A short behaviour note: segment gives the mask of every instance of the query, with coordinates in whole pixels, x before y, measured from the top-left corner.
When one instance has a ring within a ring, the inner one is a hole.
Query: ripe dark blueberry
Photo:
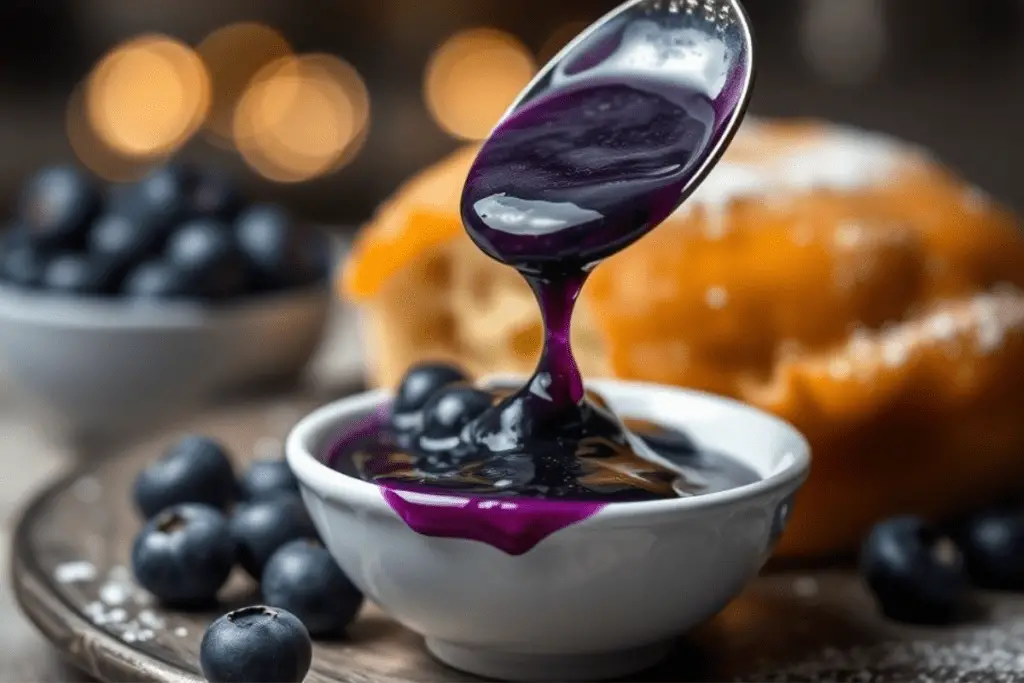
[[[240,494],[243,500],[252,501],[269,500],[284,495],[295,496],[299,494],[299,482],[285,460],[275,459],[273,460],[257,460],[253,462],[240,478],[239,483]]]
[[[113,279],[112,270],[104,261],[86,254],[62,254],[50,260],[44,272],[42,285],[47,290],[72,294],[101,294],[108,292]]]
[[[30,288],[41,286],[49,259],[48,255],[40,248],[30,241],[12,244],[2,255],[0,262],[0,271],[4,280],[19,287]]]
[[[325,548],[316,541],[300,540],[284,545],[271,557],[262,575],[261,588],[263,599],[268,605],[284,609],[296,615],[314,637],[339,636],[353,620],[363,604],[363,595],[351,582]]]
[[[239,562],[248,573],[257,580],[261,577],[266,564],[275,551],[288,542],[299,539],[318,539],[317,532],[300,498],[296,496],[282,496],[269,500],[242,504],[235,511],[230,523],[232,531],[238,545]]]
[[[137,536],[133,545],[131,560],[135,577],[139,584],[165,604],[179,606],[205,606],[216,600],[217,593],[227,580],[235,562],[235,545],[226,520],[219,511],[205,505],[186,504],[168,508],[149,521]]]
[[[317,268],[314,232],[296,225],[286,210],[276,205],[263,204],[250,207],[239,216],[235,223],[235,234],[254,281],[262,289],[274,289],[305,284],[313,280],[312,272]]]
[[[435,393],[422,410],[423,416],[423,424],[422,437],[426,439],[442,440],[457,437],[463,428],[493,405],[494,397],[488,392],[466,385],[446,386]]]
[[[28,182],[22,194],[20,205],[20,218],[35,240],[47,247],[66,249],[78,247],[83,241],[87,228],[100,209],[101,197],[91,178],[71,165],[44,169]]]
[[[200,436],[187,436],[167,451],[164,456],[139,474],[134,485],[134,500],[143,517],[150,518],[169,507],[180,503],[202,503],[223,510],[235,499],[236,483],[232,466],[224,447],[214,440]]]
[[[191,280],[185,273],[164,261],[155,260],[142,264],[128,274],[122,286],[122,292],[130,298],[151,300],[178,299],[191,297],[194,293]]]
[[[910,516],[894,518],[879,524],[871,531],[862,548],[860,560],[860,569],[869,587],[875,595],[884,613],[892,619],[915,623],[945,623],[959,616],[964,605],[969,585],[962,553],[953,540],[923,520]]]
[[[227,222],[234,220],[242,206],[242,199],[235,185],[227,175],[212,171],[201,171],[197,175],[189,197],[189,203],[188,212],[191,217],[202,218],[210,218]]]
[[[200,650],[200,665],[204,678],[211,683],[299,683],[305,679],[312,662],[312,645],[308,631],[297,617],[284,610],[262,606],[241,608],[219,618],[209,626],[202,640]]]
[[[993,590],[1006,590],[1019,591],[1024,590],[1024,510],[997,510],[986,512],[966,521],[957,529],[957,537],[964,554],[968,572],[973,583],[978,587]]]
[[[397,390],[392,407],[393,412],[397,415],[420,411],[434,394],[440,389],[450,384],[468,381],[466,375],[457,367],[441,363],[422,363],[414,366],[407,371]]]
[[[102,258],[112,265],[120,269],[125,269],[138,264],[157,253],[163,236],[156,230],[127,216],[115,214],[106,214],[98,219],[90,231],[88,242],[89,252]]]
[[[247,280],[244,262],[229,228],[223,224],[209,219],[198,219],[182,225],[172,234],[166,246],[165,257],[169,263],[187,275],[192,282],[195,290],[201,297],[211,299],[225,299],[245,292]]]

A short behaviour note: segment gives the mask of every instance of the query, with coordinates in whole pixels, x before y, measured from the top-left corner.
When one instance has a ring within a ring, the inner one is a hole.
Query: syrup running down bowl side
[[[377,485],[342,474],[325,464],[324,457],[337,437],[385,410],[389,396],[385,391],[370,391],[323,406],[299,422],[287,439],[287,460],[301,483],[303,497],[327,547],[351,579],[375,602],[405,626],[426,637],[428,649],[443,662],[478,675],[513,680],[580,680],[622,676],[653,664],[669,650],[672,640],[722,609],[761,569],[786,523],[793,497],[809,471],[809,448],[804,438],[790,425],[746,405],[710,395],[675,388],[624,381],[605,380],[589,382],[622,417],[644,419],[687,431],[699,446],[731,455],[760,474],[758,482],[717,493],[653,502],[608,504],[584,519],[558,529],[519,555],[477,540],[421,535],[405,523]],[[476,519],[480,510],[467,505],[465,514]]]

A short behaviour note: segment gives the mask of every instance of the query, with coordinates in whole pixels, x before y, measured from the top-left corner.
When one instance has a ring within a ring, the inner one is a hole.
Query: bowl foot
[[[668,654],[672,643],[665,642],[626,650],[600,653],[571,654],[517,653],[464,645],[442,640],[426,638],[426,647],[431,654],[443,663],[453,668],[482,677],[514,682],[557,681],[568,683],[578,681],[597,681],[623,677],[651,667]]]

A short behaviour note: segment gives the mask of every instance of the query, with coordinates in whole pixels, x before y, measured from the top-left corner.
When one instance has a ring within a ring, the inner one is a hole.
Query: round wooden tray
[[[164,611],[135,586],[126,567],[132,539],[140,525],[127,495],[135,474],[183,431],[206,433],[223,440],[243,460],[275,446],[296,418],[325,397],[296,397],[232,409],[165,434],[83,470],[49,488],[28,507],[17,529],[12,570],[14,589],[23,611],[75,664],[102,681],[180,682],[201,680],[197,655],[204,629],[216,613],[190,614]],[[853,573],[842,569],[769,571],[715,619],[695,633],[667,661],[641,678],[652,681],[712,680],[789,681],[1024,681],[1024,598],[983,596],[979,621],[943,629],[911,629],[880,620],[870,598]],[[310,682],[432,683],[479,680],[437,664],[425,651],[419,638],[370,605],[352,628],[348,641],[316,644]],[[222,611],[259,600],[253,585],[238,572],[224,592]]]

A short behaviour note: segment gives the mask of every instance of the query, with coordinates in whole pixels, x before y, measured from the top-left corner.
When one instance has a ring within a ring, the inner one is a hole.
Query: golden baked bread
[[[1024,481],[1024,301],[1024,239],[1013,216],[919,150],[881,136],[820,123],[748,121],[719,166],[683,208],[651,234],[596,269],[585,288],[574,324],[574,349],[585,377],[612,376],[680,385],[736,397],[788,419],[806,434],[814,447],[812,472],[778,552],[794,556],[852,550],[872,522],[891,514],[911,512],[938,517],[987,500]],[[342,291],[363,310],[371,381],[393,385],[412,362],[434,358],[454,360],[476,373],[532,371],[540,348],[541,330],[536,303],[517,273],[483,256],[466,237],[458,215],[458,197],[475,150],[469,147],[425,171],[401,189],[361,233],[343,272]]]

